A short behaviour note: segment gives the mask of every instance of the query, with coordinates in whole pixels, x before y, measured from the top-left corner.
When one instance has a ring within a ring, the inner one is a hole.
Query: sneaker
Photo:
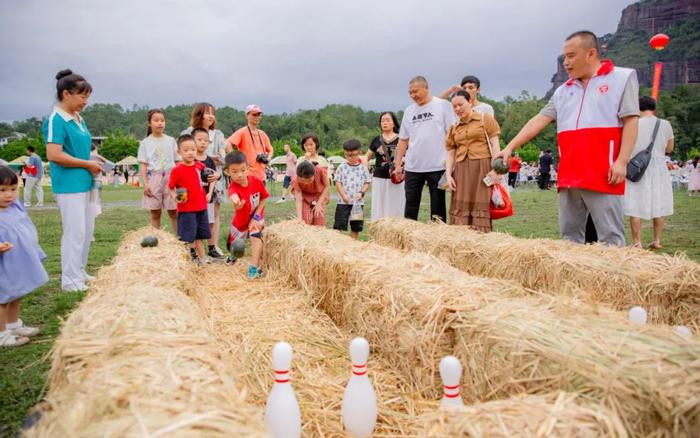
[[[260,278],[264,276],[264,274],[263,270],[256,267],[252,265],[248,265],[248,277],[249,279],[253,279]]]
[[[62,288],[63,293],[64,292],[84,292],[88,290],[88,286],[86,284],[82,283],[68,288]]]
[[[38,203],[37,202],[36,207],[42,207],[45,205],[42,203]]]
[[[27,208],[31,207],[31,204],[29,203],[25,203],[23,204],[25,208]]]
[[[15,335],[14,333],[9,330],[4,330],[6,331],[0,332],[0,347],[12,347],[24,345],[30,341],[29,338]]]
[[[287,200],[284,197],[276,201],[276,203],[283,203]]]
[[[208,256],[214,259],[221,259],[225,257],[224,253],[215,245],[210,245],[209,247]]]
[[[225,263],[228,265],[232,265],[236,263],[237,262],[237,258],[232,255],[230,255],[226,257]]]
[[[195,261],[199,259],[199,257],[196,252],[194,248],[190,248],[190,254],[192,261]]]
[[[38,335],[40,331],[39,328],[28,326],[23,323],[21,319],[18,319],[19,326],[12,328],[9,327],[9,324],[6,325],[7,329],[11,331],[15,336],[22,337],[30,337]]]
[[[97,277],[87,274],[85,276],[85,282],[88,283],[93,281],[97,279],[95,278]]]

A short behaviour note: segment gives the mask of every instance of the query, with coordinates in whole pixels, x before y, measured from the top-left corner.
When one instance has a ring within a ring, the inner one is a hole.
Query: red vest
[[[572,79],[561,85],[555,92],[552,98],[557,114],[557,125],[560,162],[558,172],[558,189],[578,188],[612,194],[623,195],[625,190],[625,181],[616,185],[611,185],[607,183],[609,169],[617,158],[620,152],[622,129],[622,122],[618,115],[625,86],[631,75],[637,73],[632,69],[615,67],[611,61],[605,60],[598,71],[589,81],[585,89],[581,81]]]

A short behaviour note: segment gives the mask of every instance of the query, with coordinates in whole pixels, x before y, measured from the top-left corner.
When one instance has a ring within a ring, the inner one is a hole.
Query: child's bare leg
[[[173,231],[173,234],[177,236],[177,210],[168,210],[168,215],[169,215]]]
[[[203,240],[195,240],[194,245],[195,251],[200,259],[204,259],[205,255]]]
[[[351,231],[351,238],[357,240],[358,240],[359,234],[359,232],[353,231]]]
[[[8,317],[8,312],[9,304],[0,304],[0,332],[6,331],[5,330]]]
[[[20,304],[21,299],[17,299],[5,305],[7,306],[7,310],[5,323],[12,323],[17,322],[19,318]]]
[[[161,227],[161,211],[160,209],[158,210],[150,210],[151,216],[151,225],[153,228],[160,229]]]
[[[251,237],[251,250],[252,248],[251,264],[256,267],[260,267],[261,255],[262,257],[263,244],[262,239],[258,237]]]

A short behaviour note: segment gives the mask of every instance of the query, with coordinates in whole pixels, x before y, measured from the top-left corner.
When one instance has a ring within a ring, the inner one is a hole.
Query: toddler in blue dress
[[[18,184],[18,177],[9,167],[0,165],[0,279],[0,347],[7,347],[23,345],[29,342],[29,337],[37,335],[40,329],[24,325],[19,316],[21,298],[48,282],[48,275],[42,263],[46,256],[39,245],[37,232],[26,210],[18,200],[19,191]]]

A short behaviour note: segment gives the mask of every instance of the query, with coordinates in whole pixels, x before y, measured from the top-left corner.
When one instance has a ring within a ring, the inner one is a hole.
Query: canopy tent
[[[25,155],[23,155],[9,162],[9,164],[16,164],[23,165],[28,161],[29,157]]]
[[[132,166],[137,165],[139,164],[137,159],[135,157],[131,156],[127,156],[121,160],[116,163],[115,164],[119,166],[124,165]]]
[[[336,166],[346,162],[347,161],[345,158],[338,156],[332,156],[327,158],[327,161],[332,164]]]
[[[285,165],[286,163],[286,156],[282,155],[283,156],[278,156],[273,158],[269,163],[270,166],[276,166]]]

